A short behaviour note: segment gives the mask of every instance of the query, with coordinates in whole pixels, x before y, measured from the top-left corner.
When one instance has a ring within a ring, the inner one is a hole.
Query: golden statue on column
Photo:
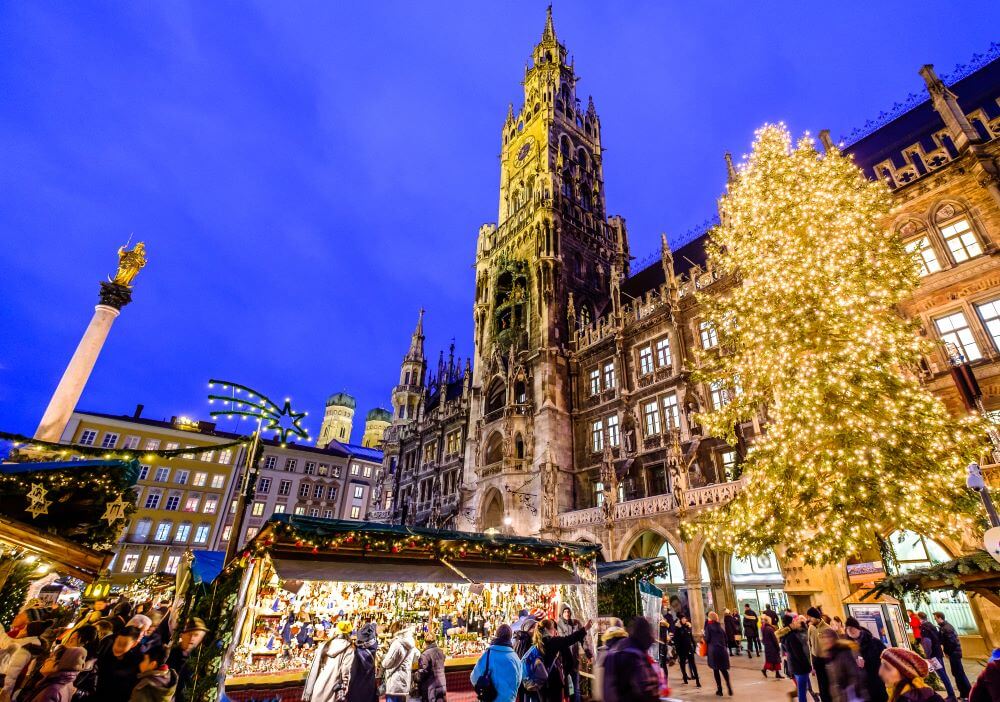
[[[114,277],[109,282],[131,288],[133,281],[140,270],[146,265],[147,261],[145,254],[145,247],[144,242],[138,242],[130,251],[124,246],[120,247],[118,251],[119,262],[117,271]]]

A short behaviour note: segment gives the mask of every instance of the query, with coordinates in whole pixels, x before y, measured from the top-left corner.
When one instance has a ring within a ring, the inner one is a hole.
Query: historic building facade
[[[708,607],[734,607],[739,603],[790,605],[800,611],[816,602],[837,613],[853,591],[843,567],[809,568],[770,552],[745,560],[680,537],[679,523],[700,510],[727,502],[740,490],[740,461],[760,429],[757,419],[741,426],[736,447],[702,434],[693,416],[726,401],[723,389],[692,382],[694,351],[718,344],[713,330],[701,320],[694,291],[731,285],[712,270],[704,252],[707,230],[672,252],[664,236],[658,260],[633,273],[625,221],[605,210],[600,121],[592,100],[584,106],[577,97],[575,70],[556,34],[550,13],[525,75],[523,106],[509,109],[502,129],[499,217],[480,229],[476,252],[473,364],[462,376],[439,368],[436,383],[426,383],[422,325],[418,324],[393,394],[393,423],[386,434],[384,473],[374,492],[376,517],[428,524],[437,495],[454,505],[455,528],[477,530],[493,529],[602,543],[608,559],[663,555],[671,569],[663,586],[688,603],[697,622]],[[982,389],[983,410],[1000,410],[1000,188],[1000,46],[945,84],[928,65],[921,71],[930,97],[918,98],[852,138],[847,149],[870,177],[886,179],[894,192],[894,208],[885,226],[896,230],[923,266],[923,282],[901,311],[920,320],[924,334],[939,342],[923,367],[926,382],[957,412],[966,411],[952,376],[952,359],[969,361]],[[987,603],[939,602],[966,633],[980,632],[990,644],[1000,642],[999,613]],[[893,534],[898,550],[914,563],[954,556],[974,544],[940,543],[926,535]],[[449,400],[430,409],[429,397],[442,395]],[[462,446],[464,459],[441,446]],[[727,154],[729,178],[739,177]],[[442,482],[461,468],[465,477]],[[823,131],[824,147],[837,148]]]

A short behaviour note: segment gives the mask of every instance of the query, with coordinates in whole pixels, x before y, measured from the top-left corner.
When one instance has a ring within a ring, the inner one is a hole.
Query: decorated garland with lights
[[[227,443],[198,447],[192,447],[164,450],[112,449],[74,444],[64,444],[39,440],[15,433],[0,431],[0,439],[12,442],[15,449],[32,449],[50,451],[66,456],[76,454],[101,458],[130,460],[134,458],[150,457],[171,458],[202,454],[245,445],[247,439],[241,439]],[[39,455],[38,460],[51,460],[51,456]]]
[[[918,283],[917,264],[900,241],[882,225],[891,203],[885,184],[869,181],[850,158],[833,149],[821,156],[808,136],[794,145],[785,126],[768,125],[758,130],[751,154],[721,200],[722,224],[711,233],[709,264],[733,284],[725,290],[706,289],[697,294],[707,320],[718,332],[718,348],[702,352],[697,380],[712,385],[714,410],[697,415],[706,432],[737,444],[734,427],[757,416],[767,425],[744,460],[745,487],[731,503],[709,513],[686,534],[703,528],[712,543],[748,557],[779,545],[809,563],[830,564],[874,545],[875,533],[900,528],[927,534],[956,534],[971,524],[976,500],[964,487],[965,465],[981,453],[986,433],[980,419],[955,420],[913,372],[929,345],[917,337],[915,324],[901,318],[896,306],[910,295]]]

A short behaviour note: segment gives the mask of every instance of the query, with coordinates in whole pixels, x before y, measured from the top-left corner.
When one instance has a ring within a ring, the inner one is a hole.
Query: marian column
[[[41,441],[58,442],[70,419],[107,337],[113,322],[123,307],[131,302],[131,284],[141,268],[146,265],[145,246],[140,241],[131,251],[120,246],[118,269],[114,278],[108,282],[100,282],[99,302],[93,316],[54,393],[33,437]]]

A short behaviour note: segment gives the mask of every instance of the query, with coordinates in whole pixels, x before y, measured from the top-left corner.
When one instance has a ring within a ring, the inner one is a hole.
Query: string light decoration
[[[243,419],[250,418],[260,421],[262,432],[273,432],[276,438],[280,437],[281,444],[287,443],[289,434],[310,442],[309,434],[301,425],[302,420],[307,416],[308,412],[296,412],[292,410],[290,399],[286,398],[283,406],[279,406],[263,393],[243,385],[229,381],[210,379],[208,388],[213,389],[218,385],[224,390],[230,391],[231,395],[223,395],[212,392],[208,395],[209,403],[222,402],[226,409],[210,411],[210,416],[217,418],[223,416],[228,418],[239,417]]]
[[[922,386],[913,370],[930,347],[916,335],[916,324],[902,319],[895,307],[915,289],[918,279],[916,262],[894,235],[880,226],[891,205],[886,185],[868,180],[850,158],[834,150],[821,156],[808,134],[794,145],[785,125],[767,125],[757,131],[753,150],[721,201],[722,223],[710,235],[709,264],[732,284],[724,290],[698,292],[698,301],[719,336],[719,347],[701,352],[698,380],[712,385],[716,408],[696,416],[706,432],[736,445],[735,424],[760,416],[766,427],[744,458],[745,487],[733,501],[686,526],[687,535],[703,529],[712,543],[748,557],[780,545],[809,564],[833,563],[872,546],[876,534],[897,527],[929,535],[956,534],[971,523],[976,500],[964,487],[965,465],[984,449],[985,430],[981,418],[951,418],[942,402]]]
[[[77,455],[114,460],[123,460],[127,461],[137,458],[148,459],[155,457],[169,459],[177,457],[187,457],[245,445],[245,438],[226,443],[197,447],[187,447],[175,449],[149,450],[111,449],[74,444],[66,444],[43,441],[15,433],[0,431],[0,440],[11,441],[15,450],[25,449],[39,451],[38,460],[51,461],[51,454],[66,457]],[[17,462],[31,462],[22,459]]]

